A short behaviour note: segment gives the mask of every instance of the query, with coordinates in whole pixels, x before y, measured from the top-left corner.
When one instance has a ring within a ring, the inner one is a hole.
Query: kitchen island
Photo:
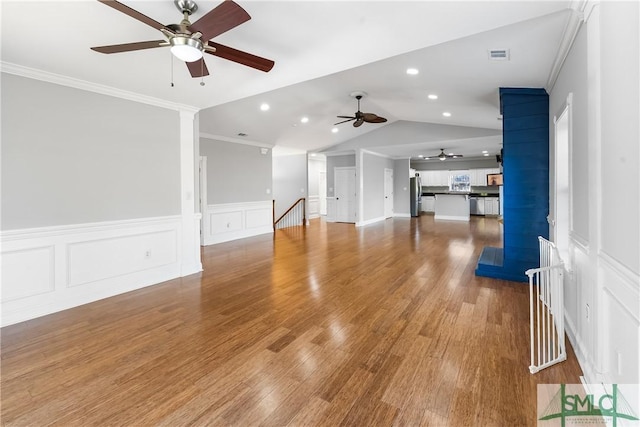
[[[469,194],[461,194],[449,193],[447,194],[435,194],[435,215],[433,219],[465,221],[470,221],[470,209]]]

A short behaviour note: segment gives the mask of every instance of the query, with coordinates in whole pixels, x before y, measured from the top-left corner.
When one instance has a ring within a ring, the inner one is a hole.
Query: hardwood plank
[[[394,219],[364,227],[313,220],[312,225],[202,248],[203,272],[1,329],[1,425],[149,425],[160,426],[205,425],[322,426],[353,425],[400,426],[529,425],[535,422],[536,384],[578,382],[581,372],[569,343],[567,361],[532,376],[528,371],[528,295],[526,285],[473,276],[475,265],[483,245],[500,246],[500,226],[494,218],[473,217],[468,224],[435,221],[432,215],[409,219]]]

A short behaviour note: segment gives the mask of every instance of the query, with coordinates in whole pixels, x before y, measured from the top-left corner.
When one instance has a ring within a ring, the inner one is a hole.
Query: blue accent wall
[[[538,236],[548,238],[549,190],[549,108],[548,95],[544,89],[518,88],[500,88],[500,105],[503,118],[503,172],[504,176],[503,197],[503,248],[485,248],[479,260],[476,270],[476,275],[526,282],[528,277],[524,273],[527,269],[539,267]]]

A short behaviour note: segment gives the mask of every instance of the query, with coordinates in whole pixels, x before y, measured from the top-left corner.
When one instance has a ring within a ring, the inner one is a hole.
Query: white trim
[[[559,48],[554,59],[550,73],[547,80],[546,89],[548,93],[551,93],[557,80],[558,76],[575,40],[578,32],[584,20],[584,10],[587,2],[584,0],[579,0],[571,5],[571,13],[564,30]]]
[[[134,228],[143,225],[158,224],[162,224],[173,221],[177,221],[181,218],[180,214],[171,216],[142,218],[101,222],[54,226],[0,231],[0,237],[2,243],[18,240],[33,238],[51,237],[68,235],[69,233],[73,234],[106,231],[128,228]]]
[[[390,156],[372,151],[368,149],[361,149],[362,152],[384,158],[394,160],[394,158]]]
[[[611,270],[617,274],[621,278],[630,286],[636,288],[636,292],[640,287],[640,275],[634,272],[626,266],[618,261],[610,255],[601,249],[598,254],[599,259],[605,264],[600,266],[602,267],[607,266]]]
[[[322,152],[318,154],[322,154],[328,157],[337,156],[351,155],[355,155],[355,150],[347,150],[343,151],[327,152]]]
[[[176,103],[153,97],[148,96],[87,81],[40,70],[19,65],[2,61],[0,63],[2,72],[32,79],[65,86],[109,96],[178,111],[185,111],[193,113],[199,112],[200,108],[194,106]]]
[[[252,140],[229,137],[201,132],[199,134],[200,138],[240,144],[261,147],[270,148],[274,147],[274,144],[270,144]]]
[[[1,304],[2,312],[1,325],[5,326],[159,283],[193,272],[196,266],[183,264],[186,257],[182,255],[184,232],[182,215],[141,219],[14,230],[4,233],[2,237],[2,294],[5,299]],[[193,222],[199,221],[198,213],[189,218]]]
[[[360,227],[370,225],[375,223],[384,221],[389,218],[385,218],[384,216],[380,217],[379,217],[363,221],[359,222],[356,222],[355,226],[358,227]]]
[[[408,213],[394,213],[393,216],[393,218],[411,218],[411,215]]]
[[[434,217],[435,220],[445,220],[458,221],[462,221],[469,222],[470,218],[467,216],[461,216],[441,215],[435,214]]]
[[[196,166],[199,162],[199,156],[196,157],[198,142],[196,136],[196,113],[187,111],[180,111],[180,166],[181,204],[182,224],[181,253],[182,259],[180,263],[182,276],[202,271],[200,247],[200,213],[196,213],[196,198],[200,194],[195,194],[196,186]]]
[[[588,241],[576,233],[575,233],[571,231],[569,235],[570,241],[570,243],[572,243],[578,248],[588,255],[590,250],[589,247],[589,241]]]

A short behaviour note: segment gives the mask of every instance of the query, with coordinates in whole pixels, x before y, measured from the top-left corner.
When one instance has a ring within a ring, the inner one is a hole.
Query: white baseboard
[[[355,226],[358,227],[364,226],[372,224],[383,221],[387,219],[383,216],[384,217],[379,217],[355,223]]]
[[[434,219],[437,220],[442,220],[459,221],[463,221],[467,222],[471,220],[469,216],[459,216],[441,215],[435,214]]]
[[[271,201],[258,201],[254,202],[235,203],[208,205],[206,211],[203,216],[203,227],[204,245],[211,245],[273,232],[273,214]]]
[[[411,217],[410,213],[394,213],[393,217],[396,218],[411,218]]]
[[[1,326],[9,325],[148,286],[202,270],[199,258],[191,261],[192,265],[183,265],[182,216],[164,217],[18,230],[2,231],[2,303]]]

